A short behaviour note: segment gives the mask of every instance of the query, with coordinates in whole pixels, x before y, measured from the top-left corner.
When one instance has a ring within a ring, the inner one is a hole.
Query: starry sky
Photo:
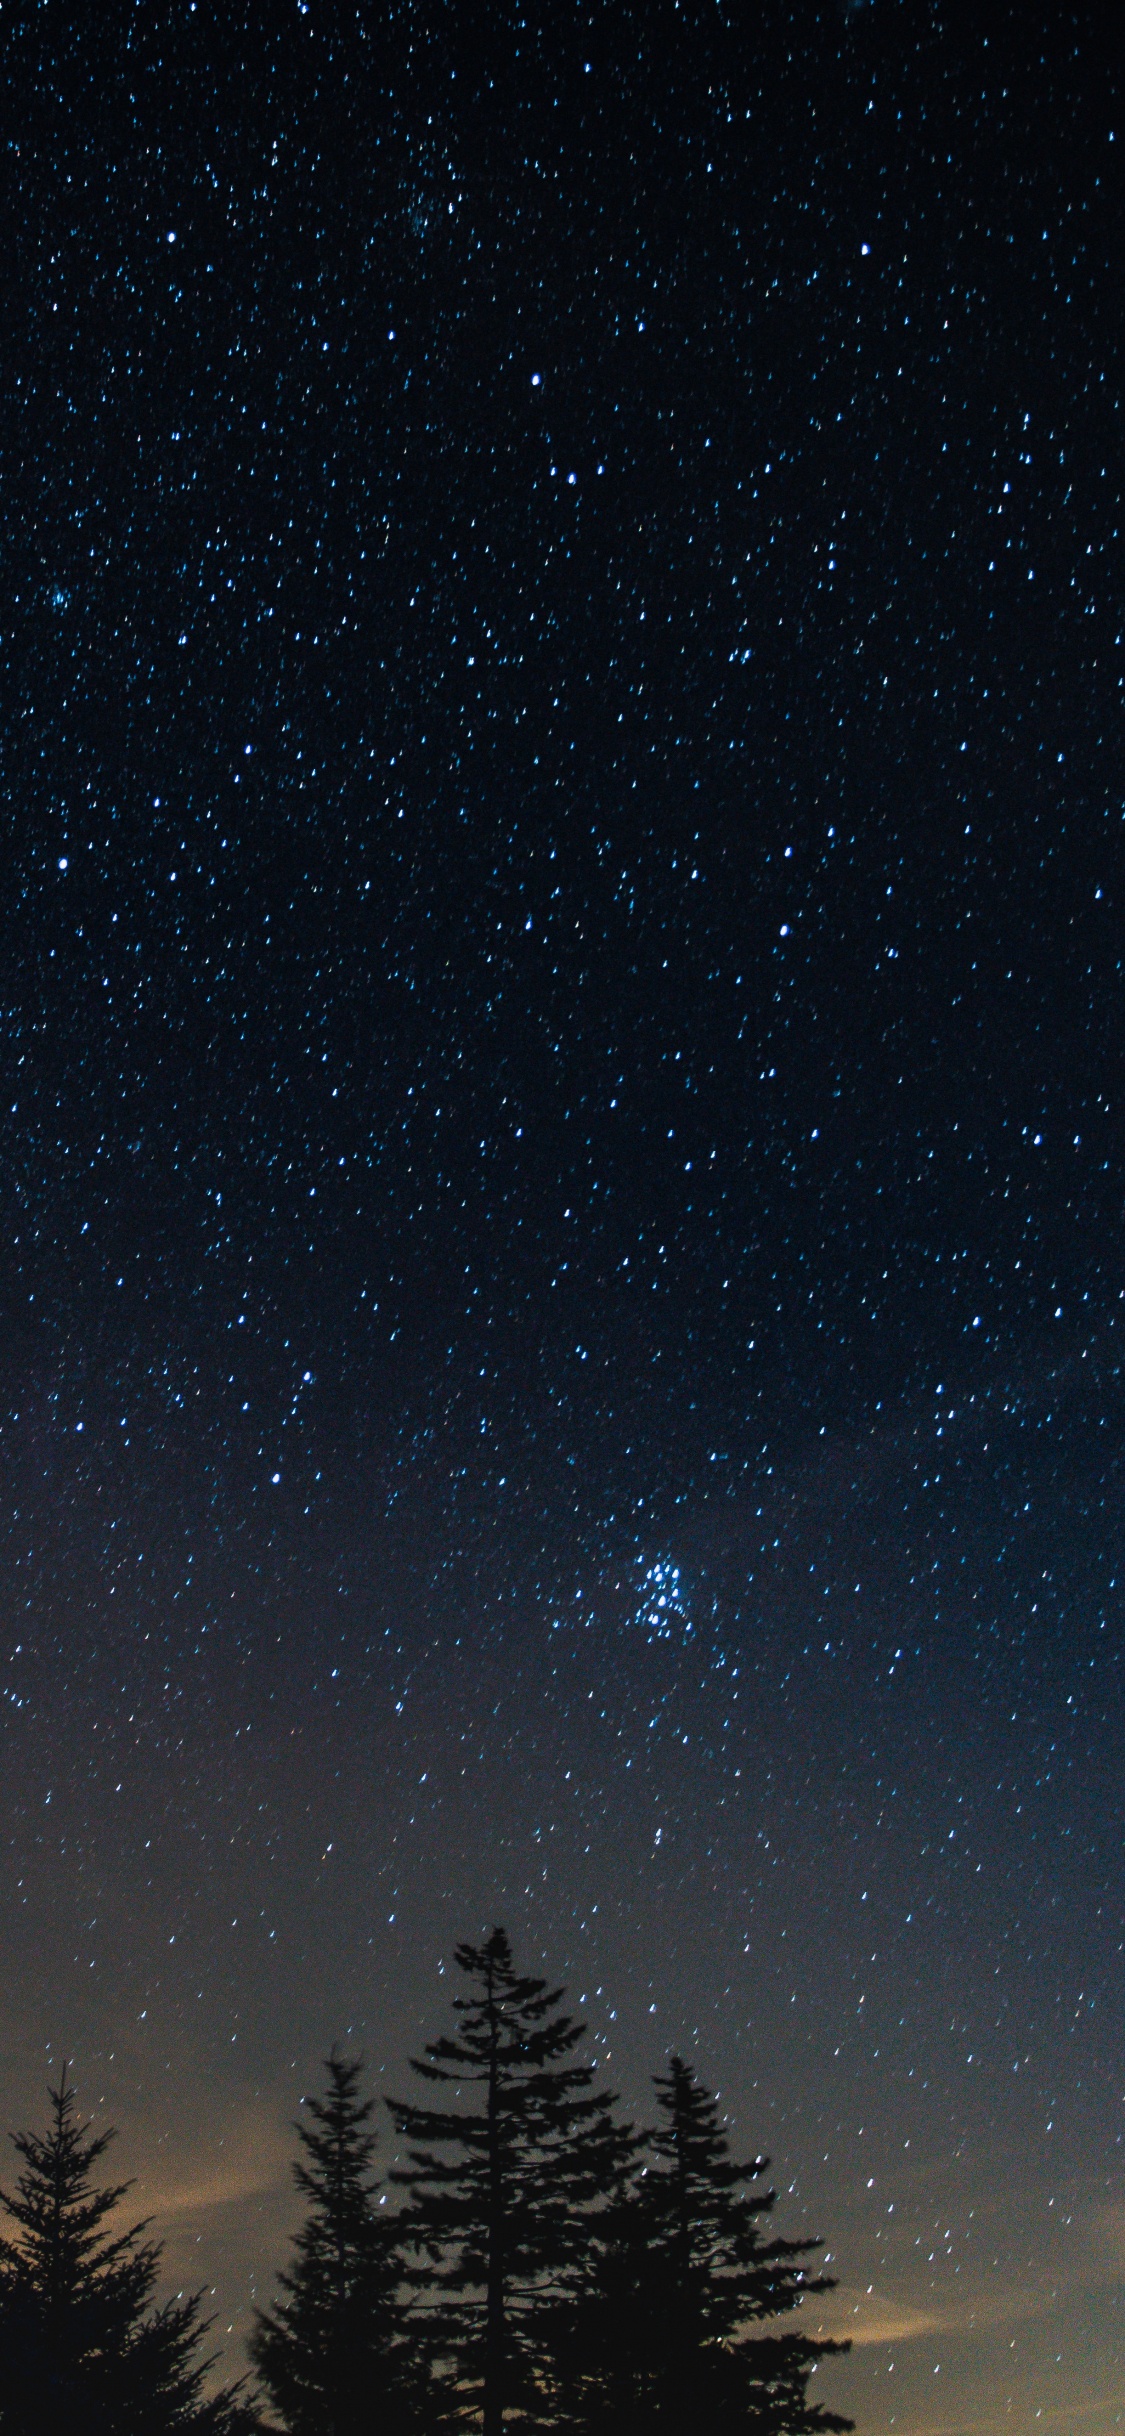
[[[112,2120],[176,2275],[211,2285],[231,2361],[291,2225],[289,2119],[334,2037],[364,2048],[380,2088],[445,2017],[452,1942],[502,1918],[523,1956],[565,1978],[631,2106],[676,2045],[720,2092],[742,2143],[770,2149],[786,2228],[825,2235],[841,2282],[822,2323],[856,2338],[827,2395],[873,2436],[1117,2429],[1125,2416],[1121,1817],[1124,1388],[1120,55],[1108,11],[911,0],[375,7],[14,4],[0,22],[3,190],[0,1561],[0,2094],[6,2123],[38,2121],[47,2067],[70,2055],[83,2101]]]

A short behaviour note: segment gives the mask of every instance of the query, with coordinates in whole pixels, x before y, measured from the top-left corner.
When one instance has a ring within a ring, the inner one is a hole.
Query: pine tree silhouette
[[[832,2278],[808,2272],[803,2262],[821,2245],[766,2236],[765,2225],[774,2204],[773,2191],[755,2188],[767,2161],[734,2162],[716,2102],[677,2056],[656,2083],[660,2122],[649,2141],[654,2160],[625,2183],[587,2227],[584,2273],[572,2302],[555,2315],[553,2355],[555,2426],[563,2436],[782,2436],[849,2430],[852,2422],[808,2402],[808,2384],[823,2356],[848,2348],[794,2331],[762,2335],[761,2324],[793,2312],[804,2295],[830,2289]]]
[[[333,2053],[326,2063],[327,2095],[307,2101],[309,2121],[295,2125],[305,2155],[292,2168],[297,2186],[308,2203],[308,2213],[293,2242],[293,2264],[278,2275],[281,2296],[272,2312],[258,2312],[249,2350],[280,2426],[291,2436],[397,2436],[414,2424],[411,2375],[405,2336],[401,2262],[393,2223],[379,2205],[372,2161],[377,2139],[368,2127],[375,2102],[360,2095],[362,2063]]]
[[[496,1927],[482,1946],[458,1945],[455,1958],[470,1991],[454,1999],[458,2034],[437,2039],[412,2066],[423,2080],[469,2094],[476,2104],[443,2110],[390,2101],[397,2128],[409,2145],[409,2164],[396,2176],[410,2196],[403,2224],[419,2255],[418,2282],[427,2299],[426,2341],[444,2399],[444,2425],[481,2428],[484,2436],[551,2423],[544,2381],[545,2329],[579,2263],[584,2218],[611,2183],[628,2136],[613,2122],[613,2097],[592,2091],[593,2065],[571,2060],[584,2028],[561,2011],[562,1991],[516,1971],[506,1933]]]
[[[759,2182],[769,2163],[762,2156],[740,2164],[732,2159],[716,2101],[679,2056],[671,2057],[667,2075],[655,2078],[660,2121],[652,2142],[657,2162],[645,2178],[641,2196],[663,2337],[657,2345],[657,2426],[679,2436],[704,2425],[716,2436],[754,2429],[775,2436],[812,2436],[812,2431],[848,2430],[852,2422],[808,2402],[807,2385],[820,2359],[849,2347],[794,2332],[762,2338],[751,2331],[753,2324],[790,2314],[806,2295],[831,2290],[835,2279],[822,2272],[810,2275],[804,2262],[823,2246],[817,2239],[792,2240],[763,2232],[777,2195],[770,2189],[746,2189]]]
[[[0,2428],[5,2436],[250,2436],[254,2418],[232,2391],[205,2399],[202,2386],[209,2362],[197,2356],[206,2327],[198,2294],[151,2306],[162,2254],[143,2222],[116,2233],[109,2223],[131,2185],[99,2186],[91,2179],[114,2134],[94,2133],[78,2119],[76,2096],[64,2075],[50,2095],[51,2123],[46,2137],[23,2131],[12,2136],[22,2163],[14,2193],[0,2195],[15,2232],[0,2238]]]

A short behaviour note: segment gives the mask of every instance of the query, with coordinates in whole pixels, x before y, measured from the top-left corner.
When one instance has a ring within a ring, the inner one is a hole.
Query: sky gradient
[[[82,2100],[110,2117],[179,2275],[212,2285],[231,2359],[283,2253],[292,2111],[334,2038],[363,2047],[384,2090],[445,2016],[453,1942],[502,1919],[521,1957],[568,1982],[630,2106],[679,2046],[774,2167],[782,2228],[823,2233],[841,2283],[824,2321],[857,2345],[823,2380],[868,2436],[1105,2435],[1122,2424],[1123,1147],[1120,50],[1107,12],[1064,8],[670,6],[221,10],[183,6],[4,10],[2,753],[0,1632],[0,2099],[6,2124],[39,2121],[46,2070],[71,2056]]]

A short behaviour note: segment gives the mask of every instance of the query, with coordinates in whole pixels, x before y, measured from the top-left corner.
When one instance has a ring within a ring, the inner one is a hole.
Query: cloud
[[[167,2167],[139,2176],[129,2199],[153,2218],[158,2231],[189,2217],[196,2217],[280,2192],[287,2184],[292,2144],[283,2127],[256,2112],[226,2122],[221,2138],[208,2144],[206,2154],[195,2148],[182,2162],[169,2160]]]
[[[285,2126],[255,2108],[225,2116],[220,2130],[210,2125],[178,2141],[175,2155],[154,2159],[140,2171],[121,2209],[123,2221],[149,2220],[151,2236],[161,2244],[161,2288],[223,2288],[223,2318],[232,2325],[255,2299],[261,2278],[271,2279],[292,2230],[296,2202],[289,2171],[293,2142]]]
[[[948,2321],[939,2310],[914,2307],[895,2296],[841,2286],[834,2296],[830,2311],[825,2313],[817,2328],[817,2333],[850,2340],[855,2347],[876,2344],[900,2344],[940,2332]]]
[[[817,2332],[850,2341],[857,2348],[878,2345],[897,2346],[937,2336],[972,2337],[990,2329],[1030,2321],[1055,2306],[1055,2294],[1035,2291],[1025,2286],[969,2289],[957,2295],[954,2303],[917,2305],[900,2295],[840,2286],[818,2323]]]

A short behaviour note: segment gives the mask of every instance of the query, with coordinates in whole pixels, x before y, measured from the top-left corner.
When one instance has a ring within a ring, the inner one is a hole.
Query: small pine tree
[[[817,2239],[766,2238],[763,2229],[777,2196],[771,2189],[748,2190],[766,2171],[768,2159],[734,2162],[716,2101],[680,2057],[672,2056],[667,2075],[655,2079],[661,2121],[652,2141],[658,2162],[645,2178],[641,2195],[663,2335],[656,2352],[658,2383],[656,2425],[678,2436],[704,2425],[717,2436],[752,2430],[770,2436],[814,2436],[815,2431],[846,2431],[853,2423],[808,2402],[808,2381],[820,2360],[849,2346],[792,2333],[756,2336],[752,2326],[791,2313],[806,2295],[832,2289],[833,2277],[809,2274],[803,2262],[822,2246]],[[650,2335],[655,2312],[647,2312]]]
[[[114,2134],[93,2132],[78,2117],[76,2098],[65,2074],[50,2094],[51,2122],[46,2137],[23,2131],[12,2136],[22,2163],[14,2193],[0,2193],[15,2232],[0,2238],[0,2429],[4,2436],[249,2436],[254,2420],[232,2391],[205,2399],[202,2388],[209,2363],[197,2355],[206,2327],[198,2294],[152,2307],[162,2252],[141,2223],[115,2233],[109,2223],[131,2185],[99,2186],[91,2179]]]
[[[612,2122],[613,2097],[592,2091],[593,2064],[571,2060],[584,2028],[561,2011],[562,1991],[516,1971],[506,1933],[497,1927],[482,1946],[459,1945],[454,1955],[469,1992],[454,1999],[458,2035],[439,2037],[412,2066],[423,2080],[474,2094],[476,2106],[442,2110],[391,2100],[396,2127],[409,2145],[409,2164],[395,2177],[410,2194],[403,2225],[419,2256],[417,2280],[425,2296],[424,2337],[449,2428],[481,2427],[485,2436],[541,2425],[550,2413],[543,2382],[545,2328],[579,2262],[583,2220],[611,2184],[629,2136]]]
[[[293,2265],[278,2276],[281,2296],[271,2313],[259,2312],[249,2347],[279,2425],[291,2436],[395,2436],[412,2424],[410,2386],[400,2298],[402,2271],[393,2225],[379,2206],[372,2160],[377,2141],[369,2127],[374,2101],[360,2097],[362,2063],[333,2053],[326,2064],[326,2096],[308,2100],[309,2121],[295,2125],[305,2155],[293,2165],[294,2179],[309,2208],[294,2241]]]

